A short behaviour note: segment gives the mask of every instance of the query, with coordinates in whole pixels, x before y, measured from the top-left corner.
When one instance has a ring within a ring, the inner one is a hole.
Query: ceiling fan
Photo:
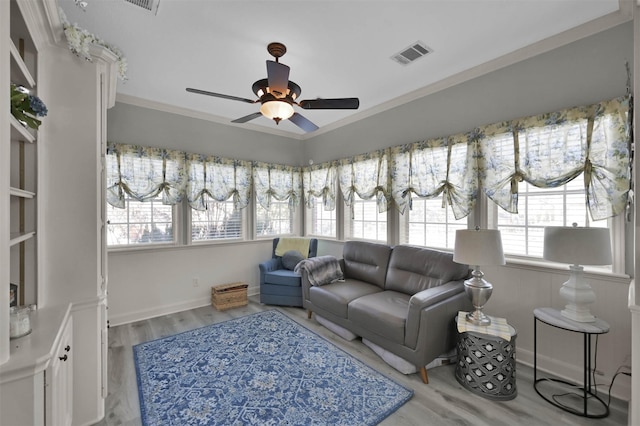
[[[301,91],[301,87],[289,79],[290,67],[278,61],[286,52],[286,47],[283,43],[274,42],[267,46],[268,52],[274,57],[275,61],[267,60],[267,78],[259,80],[253,83],[252,89],[258,99],[254,100],[191,88],[185,88],[189,92],[249,103],[261,103],[260,111],[231,121],[237,123],[245,123],[262,115],[273,120],[278,124],[281,120],[288,119],[307,133],[319,129],[316,125],[300,114],[294,111],[293,104],[305,109],[359,109],[359,98],[351,98],[317,99],[297,101]]]

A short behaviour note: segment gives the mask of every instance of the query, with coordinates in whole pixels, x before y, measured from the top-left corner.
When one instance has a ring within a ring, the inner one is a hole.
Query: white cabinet
[[[62,426],[71,425],[73,409],[73,364],[74,360],[73,325],[71,314],[71,304],[64,307],[46,307],[32,313],[31,322],[33,330],[31,334],[11,341],[9,361],[0,366],[0,425],[47,425]]]
[[[49,367],[45,372],[45,404],[46,414],[45,416],[46,424],[57,425],[71,425],[73,414],[73,335],[72,321],[71,317],[61,332],[61,338],[53,352],[53,356]]]

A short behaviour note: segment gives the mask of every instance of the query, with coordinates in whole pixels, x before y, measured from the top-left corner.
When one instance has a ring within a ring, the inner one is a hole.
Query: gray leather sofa
[[[460,310],[470,311],[471,305],[464,291],[464,279],[470,276],[468,266],[453,262],[453,254],[425,248],[401,245],[392,247],[386,245],[366,242],[347,241],[343,249],[343,259],[339,260],[346,280],[318,286],[311,286],[306,270],[302,272],[303,306],[308,310],[309,319],[313,313],[369,341],[400,358],[414,365],[419,372],[424,383],[429,383],[425,366],[439,356],[452,350],[456,342],[455,317]]]

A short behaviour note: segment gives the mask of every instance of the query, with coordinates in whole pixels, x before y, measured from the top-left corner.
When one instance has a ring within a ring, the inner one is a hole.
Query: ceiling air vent
[[[125,2],[142,8],[156,15],[157,13],[160,0],[124,0]]]
[[[395,61],[403,65],[407,65],[412,62],[432,52],[432,49],[428,48],[422,41],[417,41],[411,45],[391,57]]]

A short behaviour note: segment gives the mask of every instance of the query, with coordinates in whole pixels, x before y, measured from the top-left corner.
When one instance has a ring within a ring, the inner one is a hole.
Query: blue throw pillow
[[[283,254],[282,259],[282,263],[285,268],[289,270],[294,270],[296,266],[300,261],[304,260],[304,256],[300,252],[296,250],[289,250]]]

